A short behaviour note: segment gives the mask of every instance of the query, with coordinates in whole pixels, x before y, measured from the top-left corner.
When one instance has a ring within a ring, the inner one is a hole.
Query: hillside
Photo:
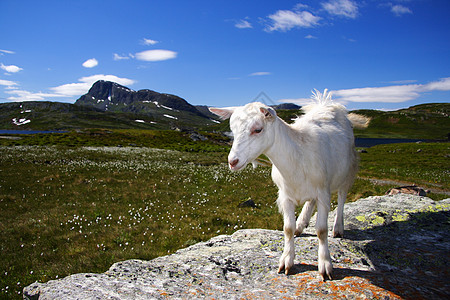
[[[183,98],[170,94],[160,93],[147,89],[134,91],[126,87],[113,82],[105,81],[100,80],[94,83],[88,93],[80,97],[75,103],[76,105],[95,108],[101,111],[137,114],[145,116],[153,122],[165,124],[170,123],[172,127],[195,127],[215,124],[209,117],[205,115],[194,106],[190,104]]]
[[[74,105],[74,104],[54,102],[22,102],[4,103],[0,104],[0,129],[13,130],[65,130],[87,128],[94,128],[149,129],[160,129],[165,126],[150,123],[149,117],[132,114],[104,112],[92,107]],[[149,121],[144,123],[135,121],[141,119]]]
[[[175,95],[164,94],[149,90],[132,91],[131,89],[109,81],[97,81],[91,88],[88,93],[80,97],[74,104],[55,102],[32,101],[26,102],[0,103],[0,129],[7,130],[64,130],[94,128],[117,129],[159,129],[163,130],[179,128],[184,129],[192,129],[207,128],[216,123],[203,107],[203,113],[185,100]]]
[[[448,140],[450,132],[450,103],[433,103],[429,104],[423,104],[395,111],[363,110],[350,111],[371,118],[368,128],[364,129],[354,129],[355,137],[362,138],[422,139],[433,140]],[[303,114],[302,110],[281,109],[277,111],[277,115],[288,123],[292,123],[297,117]],[[220,125],[216,126],[216,130],[221,131],[229,131],[229,121],[225,120]]]
[[[359,129],[355,129],[355,136],[359,137],[382,138],[406,138],[433,139],[448,140],[450,133],[450,103],[432,103],[413,106],[406,109],[385,112],[376,110],[357,110],[352,112],[368,116],[371,120],[368,128],[363,130]]]
[[[64,130],[94,128],[117,129],[148,129],[167,130],[172,129],[201,130],[221,132],[229,132],[229,124],[227,120],[218,124],[214,115],[209,112],[207,106],[193,106],[184,99],[175,95],[160,93],[147,89],[135,91],[113,82],[105,81],[96,81],[86,95],[81,96],[74,104],[51,102],[28,102],[4,103],[0,104],[0,129],[13,130]],[[371,120],[368,129],[355,129],[355,136],[362,138],[398,138],[448,140],[450,132],[450,103],[435,103],[418,105],[396,111],[358,110],[352,112],[368,116]],[[301,108],[292,104],[283,104],[276,107],[277,114],[289,124],[298,116],[302,114]]]

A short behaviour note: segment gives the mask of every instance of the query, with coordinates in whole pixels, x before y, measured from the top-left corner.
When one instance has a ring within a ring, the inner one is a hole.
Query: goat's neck
[[[269,157],[272,162],[283,175],[287,177],[291,176],[290,173],[296,169],[292,167],[294,162],[301,159],[301,150],[300,139],[296,139],[295,136],[298,134],[290,126],[281,119],[277,118],[273,124],[274,128],[273,132],[274,136],[274,141],[272,145],[266,150],[265,154]]]

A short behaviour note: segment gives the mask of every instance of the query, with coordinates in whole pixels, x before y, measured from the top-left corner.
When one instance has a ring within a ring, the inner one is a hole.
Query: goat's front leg
[[[304,229],[308,227],[314,208],[315,208],[316,200],[314,199],[315,200],[306,201],[298,218],[297,218],[295,235],[298,236],[302,233]]]
[[[278,273],[282,273],[284,269],[286,275],[288,275],[290,270],[294,264],[295,253],[294,244],[295,218],[295,206],[289,199],[285,198],[279,198],[278,203],[280,210],[283,214],[284,220],[284,228],[285,244],[283,253],[280,259]]]
[[[332,264],[329,250],[328,245],[328,226],[327,222],[329,209],[329,203],[330,199],[328,196],[328,200],[323,199],[319,199],[317,206],[318,211],[317,214],[316,228],[317,234],[319,240],[318,257],[318,269],[324,281],[325,281],[328,277],[331,281],[333,268]]]

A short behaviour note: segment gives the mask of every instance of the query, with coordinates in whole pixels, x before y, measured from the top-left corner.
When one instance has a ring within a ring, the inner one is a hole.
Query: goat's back
[[[347,117],[347,111],[344,106],[336,103],[328,102],[319,102],[304,107],[305,114],[297,119],[291,126],[297,133],[302,158],[301,165],[297,166],[302,169],[306,177],[298,178],[297,182],[308,182],[315,179],[319,181],[328,182],[331,190],[336,190],[343,186],[350,186],[357,171],[357,157],[354,145],[354,140],[352,124]]]
[[[310,104],[302,108],[305,113],[304,115],[300,117],[295,121],[294,126],[309,122],[314,123],[320,126],[321,124],[326,123],[331,123],[336,122],[345,129],[351,129],[351,123],[348,118],[348,113],[346,109],[343,105],[336,103],[331,102],[321,103],[319,102],[317,103]]]

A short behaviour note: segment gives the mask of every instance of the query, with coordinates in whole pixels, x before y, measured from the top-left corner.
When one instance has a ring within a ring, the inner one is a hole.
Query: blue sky
[[[342,0],[296,1],[161,1],[95,1],[44,1],[0,0],[0,102],[42,100],[74,103],[98,79],[115,81],[135,90],[146,89],[178,95],[193,104],[203,104],[213,106],[230,106],[241,105],[256,100],[303,103],[308,100],[313,89],[333,91],[334,99],[345,104],[350,109],[364,108],[393,109],[429,102],[450,102],[450,0],[366,0],[362,1]]]

